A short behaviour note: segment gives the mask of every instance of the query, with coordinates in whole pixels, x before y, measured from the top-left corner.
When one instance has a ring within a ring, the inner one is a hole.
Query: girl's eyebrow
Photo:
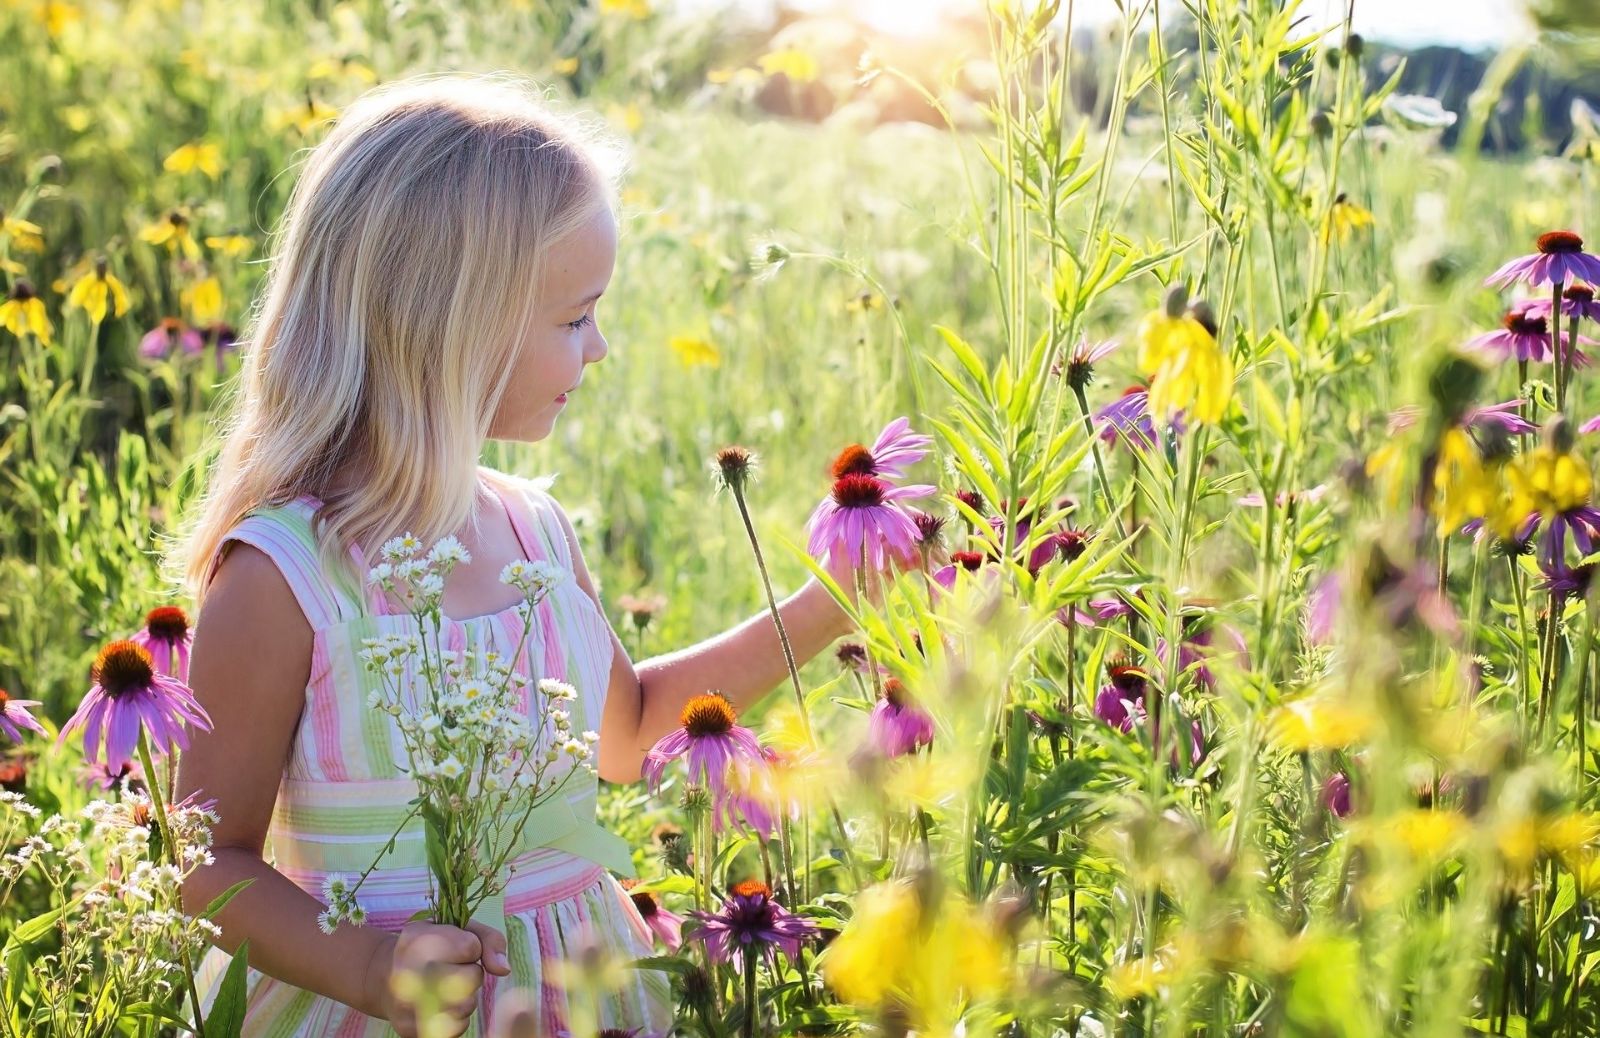
[[[601,290],[580,301],[572,303],[569,308],[585,307],[594,302],[603,295],[604,290]]]

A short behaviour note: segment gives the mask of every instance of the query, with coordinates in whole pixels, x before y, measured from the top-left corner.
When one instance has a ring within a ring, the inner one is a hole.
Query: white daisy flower
[[[330,910],[325,910],[317,916],[319,927],[324,934],[330,935],[334,933],[339,921],[338,917]]]
[[[459,777],[465,770],[460,760],[453,754],[438,763],[437,768],[438,773],[448,778]]]
[[[453,565],[459,563],[470,563],[471,555],[455,536],[447,536],[436,542],[428,556],[428,561],[434,564]]]

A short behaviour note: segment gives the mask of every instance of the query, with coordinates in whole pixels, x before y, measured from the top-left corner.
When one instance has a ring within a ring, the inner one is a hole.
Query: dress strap
[[[354,619],[364,612],[358,590],[347,574],[329,574],[321,559],[312,523],[315,506],[308,498],[302,497],[286,504],[261,507],[250,513],[223,536],[212,559],[204,583],[210,584],[231,540],[249,543],[270,557],[288,584],[311,627],[317,630]]]
[[[514,531],[531,561],[552,561],[569,571],[573,568],[570,547],[553,510],[555,506],[549,495],[534,481],[483,467],[483,473],[506,491],[502,499],[506,503]]]

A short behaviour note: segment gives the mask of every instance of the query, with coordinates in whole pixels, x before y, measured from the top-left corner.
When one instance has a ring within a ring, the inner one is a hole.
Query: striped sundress
[[[334,871],[356,876],[370,864],[403,817],[417,786],[404,772],[405,747],[393,717],[366,705],[376,681],[359,658],[363,638],[418,629],[415,618],[389,606],[381,590],[349,586],[319,565],[311,521],[321,502],[308,494],[286,504],[261,507],[248,515],[223,538],[248,542],[275,560],[314,630],[310,682],[267,835],[267,861],[320,902],[325,878]],[[480,1036],[492,1026],[497,995],[514,986],[538,992],[543,1033],[554,1038],[568,1032],[566,993],[549,967],[590,945],[601,945],[625,960],[652,954],[652,936],[627,894],[605,866],[632,875],[627,844],[593,825],[597,780],[580,772],[567,783],[567,793],[548,802],[568,823],[543,828],[513,860],[501,918],[487,920],[507,935],[511,976],[486,975],[476,1019]],[[613,654],[609,624],[588,594],[571,579],[562,582],[538,605],[516,668],[532,685],[545,676],[567,681],[579,692],[570,709],[573,731],[599,730]],[[249,969],[245,1036],[369,1038],[396,1034],[388,1024],[339,1002]],[[427,906],[429,884],[421,818],[414,819],[358,893],[371,925],[398,932],[412,914]],[[571,573],[570,549],[547,493],[529,481],[484,468],[479,473],[505,507],[524,555],[530,561],[553,560]],[[628,987],[600,1002],[600,1028],[640,1028],[642,1035],[663,1035],[671,1029],[672,1011],[665,973],[628,969]],[[512,654],[523,634],[521,606],[472,618],[442,621],[449,649]],[[231,956],[212,946],[200,962],[196,980],[208,1010]],[[351,550],[359,574],[368,570],[358,547]]]

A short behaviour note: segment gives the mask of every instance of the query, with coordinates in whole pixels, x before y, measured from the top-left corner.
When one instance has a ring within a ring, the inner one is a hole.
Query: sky
[[[1354,29],[1368,38],[1403,44],[1446,43],[1469,49],[1491,48],[1528,31],[1519,0],[1355,0]],[[982,0],[786,0],[792,7],[823,12],[842,9],[853,13],[881,31],[913,35],[931,28],[945,11],[981,8]],[[1075,24],[1086,25],[1119,17],[1114,0],[1076,0]],[[1342,19],[1345,0],[1303,0],[1301,11],[1329,24]],[[736,6],[758,11],[770,9],[774,0],[679,0],[687,7]],[[1179,0],[1163,0],[1164,6],[1179,7]]]

